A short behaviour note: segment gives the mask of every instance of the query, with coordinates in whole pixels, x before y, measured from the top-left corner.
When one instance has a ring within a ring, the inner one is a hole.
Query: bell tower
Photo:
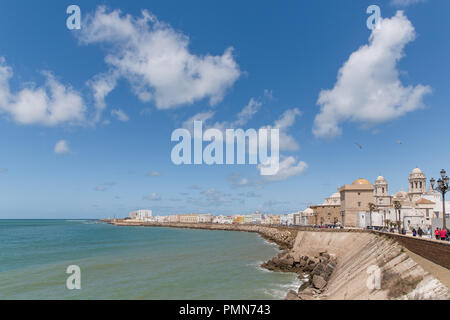
[[[426,191],[426,178],[424,173],[420,169],[416,167],[410,174],[409,177],[409,189],[408,194],[411,200],[411,201],[415,201],[421,198],[424,193],[425,195]]]
[[[386,180],[383,176],[379,176],[376,180],[374,184],[374,196],[375,204],[377,207],[381,207],[388,206],[391,204],[391,198],[388,193],[388,184]]]

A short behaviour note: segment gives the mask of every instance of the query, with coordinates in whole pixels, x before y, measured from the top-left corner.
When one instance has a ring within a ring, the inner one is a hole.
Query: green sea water
[[[278,252],[276,247],[254,233],[143,227],[118,227],[89,220],[0,220],[0,299],[271,299],[283,299],[289,289],[299,288],[300,283],[295,274],[272,273],[259,267],[262,262],[271,258]],[[81,290],[68,290],[66,286],[66,268],[71,265],[78,265],[81,270]]]

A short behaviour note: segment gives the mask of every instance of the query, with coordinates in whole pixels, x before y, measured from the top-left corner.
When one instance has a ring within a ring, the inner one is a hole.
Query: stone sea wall
[[[213,224],[179,223],[165,223],[143,222],[130,222],[126,220],[119,220],[117,221],[107,221],[112,224],[119,226],[137,226],[160,227],[182,228],[187,229],[201,229],[212,230],[231,231],[252,232],[260,234],[264,238],[277,244],[282,250],[291,248],[294,243],[298,230],[280,227],[270,227],[251,225],[231,225]]]

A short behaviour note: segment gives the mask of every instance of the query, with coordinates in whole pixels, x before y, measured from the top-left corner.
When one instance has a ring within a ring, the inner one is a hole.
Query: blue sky
[[[406,188],[409,171],[418,166],[430,177],[448,164],[449,151],[447,122],[450,117],[449,102],[450,44],[447,40],[450,22],[444,15],[450,8],[449,1],[362,1],[257,1],[156,1],[76,1],[3,1],[0,5],[0,54],[2,58],[0,72],[0,218],[97,218],[126,215],[131,209],[150,208],[158,215],[187,212],[210,212],[214,214],[250,213],[254,211],[281,213],[303,210],[310,203],[320,203],[340,185],[348,184],[360,176],[373,181],[380,173],[387,178],[391,192]],[[208,127],[222,127],[236,122],[245,106],[252,114],[240,123],[242,128],[279,127],[282,132],[282,160],[285,166],[277,178],[269,180],[261,176],[255,166],[175,166],[170,160],[172,130],[185,126],[189,119],[204,118]],[[382,19],[379,30],[373,32],[366,27],[366,8],[372,4],[380,5]],[[83,21],[80,30],[68,30],[66,8],[75,3],[81,8]]]

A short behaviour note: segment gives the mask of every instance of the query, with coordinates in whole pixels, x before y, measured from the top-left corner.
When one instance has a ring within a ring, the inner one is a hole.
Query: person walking
[[[440,238],[442,241],[446,241],[447,234],[446,229],[441,229],[440,232]]]
[[[417,236],[416,235],[416,231],[415,228],[413,228],[412,233],[413,237]]]
[[[418,231],[419,238],[420,237],[422,237],[423,233],[423,231],[419,226]]]
[[[439,240],[440,238],[440,232],[439,228],[436,228],[435,231],[435,236],[436,240]]]

